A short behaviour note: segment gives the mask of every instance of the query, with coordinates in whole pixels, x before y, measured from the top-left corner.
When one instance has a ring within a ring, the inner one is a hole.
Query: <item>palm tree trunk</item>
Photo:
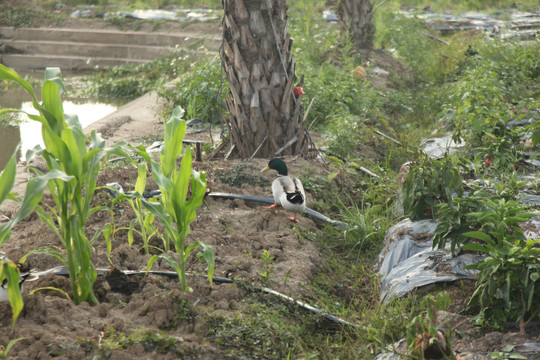
[[[341,0],[339,4],[338,13],[340,27],[342,35],[347,34],[350,36],[357,49],[371,49],[373,46],[375,28],[373,24],[373,17],[374,13],[373,8],[373,0]]]
[[[306,128],[302,118],[301,94],[297,99],[292,92],[296,83],[294,57],[291,55],[292,41],[287,29],[288,23],[286,0],[222,0],[224,15],[222,22],[224,43],[222,57],[229,86],[226,103],[229,114],[225,121],[229,129],[232,142],[238,155],[245,158],[255,155],[259,157],[271,157],[293,138],[291,144],[282,154],[299,154],[307,152]]]

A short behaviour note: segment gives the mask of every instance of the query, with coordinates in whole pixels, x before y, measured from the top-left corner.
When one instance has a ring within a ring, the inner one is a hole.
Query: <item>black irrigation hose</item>
[[[269,198],[256,196],[236,194],[223,193],[215,192],[210,192],[207,196],[215,198],[226,199],[232,200],[237,199],[248,201],[257,202],[268,204],[274,204],[274,198]],[[320,213],[316,211],[306,207],[305,211],[309,216],[316,220],[323,222],[328,223],[337,227],[349,227],[348,223],[341,222],[331,219]]]
[[[346,325],[356,328],[360,328],[360,326],[326,313],[308,304],[271,289],[264,287],[249,285],[250,286],[245,286],[248,290],[251,289],[259,290],[265,293],[276,296],[295,304],[300,307],[313,313],[322,316],[327,319],[342,325]],[[126,275],[143,275],[150,274],[173,277],[178,277],[177,272],[167,271],[147,271],[149,272],[133,270],[117,270]],[[34,277],[32,281],[40,277],[50,274],[65,276],[69,276],[68,270],[64,265],[47,270],[33,273]],[[233,283],[242,285],[243,282],[227,278],[214,276],[211,280],[221,283]],[[112,271],[108,269],[96,269],[99,276],[105,276]],[[197,276],[201,278],[208,279],[208,276],[204,275],[187,273],[187,275]]]
[[[218,199],[225,199],[232,200],[236,199],[267,204],[274,204],[274,199],[270,198],[257,196],[216,192],[211,192],[206,196]],[[331,219],[320,213],[307,207],[304,212],[312,218],[319,221],[343,228],[347,228],[350,226],[346,223]],[[116,197],[119,191],[121,191],[121,186],[116,183],[110,183],[108,189],[111,194]],[[152,198],[161,195],[161,190],[146,190],[142,195],[146,198]]]

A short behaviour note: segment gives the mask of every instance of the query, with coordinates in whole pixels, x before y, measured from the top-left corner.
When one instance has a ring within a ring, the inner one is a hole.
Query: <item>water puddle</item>
[[[22,114],[20,115],[21,122],[15,125],[0,125],[0,169],[1,171],[15,150],[20,143],[19,160],[24,159],[27,150],[31,149],[38,145],[44,146],[41,134],[41,125],[39,122],[27,119],[26,115]],[[117,110],[118,105],[102,103],[83,99],[84,100],[63,100],[63,106],[65,114],[73,114],[77,115],[81,124],[84,128],[96,121]],[[30,101],[23,101],[17,106],[8,106],[7,107],[2,98],[0,102],[0,108],[18,108],[30,114],[38,114]]]
[[[118,106],[95,102],[86,102],[78,103],[71,101],[64,101],[63,103],[64,113],[77,115],[82,126],[84,128],[96,121],[115,111]],[[41,134],[41,125],[38,121],[26,120],[19,125],[21,137],[21,149],[23,157],[27,150],[28,150],[38,145],[44,146]],[[21,108],[24,111],[30,114],[38,114],[31,102],[23,102]],[[0,141],[2,141],[2,135],[0,135]]]
[[[69,15],[74,18],[113,18],[117,17],[138,20],[172,21],[179,21],[183,22],[192,20],[203,21],[218,20],[220,17],[219,12],[208,8],[191,9],[175,6],[170,6],[166,9],[142,9],[126,12],[116,12],[104,13],[98,11],[92,7],[76,10]]]

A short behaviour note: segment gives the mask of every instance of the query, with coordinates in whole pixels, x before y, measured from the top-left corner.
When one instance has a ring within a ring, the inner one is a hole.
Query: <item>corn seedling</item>
[[[32,211],[40,200],[46,186],[50,179],[57,179],[68,178],[58,171],[52,171],[46,175],[34,178],[29,181],[27,185],[26,191],[19,210],[8,222],[0,226],[0,247],[11,237],[11,230],[15,224],[27,217]],[[7,279],[7,286],[9,301],[13,311],[12,319],[14,324],[23,307],[23,301],[19,285],[20,274],[16,264],[4,258],[0,260],[0,283]],[[16,171],[16,159],[18,148],[17,148],[0,176],[0,204],[8,198],[12,200],[20,200],[19,198],[10,193],[15,181]],[[8,111],[4,109],[2,112]]]
[[[211,283],[214,269],[214,254],[212,249],[202,242],[197,241],[193,244],[186,245],[185,240],[190,231],[189,225],[196,217],[196,209],[201,206],[206,190],[206,174],[192,170],[192,160],[191,149],[187,149],[183,156],[178,170],[177,159],[181,154],[183,147],[182,143],[186,130],[186,123],[182,118],[184,111],[180,106],[173,111],[171,118],[165,123],[164,144],[160,156],[161,164],[152,159],[142,146],[133,149],[151,165],[153,178],[160,189],[161,195],[157,201],[140,198],[143,204],[165,226],[165,250],[160,256],[154,255],[148,262],[147,269],[150,270],[154,262],[159,258],[163,258],[177,273],[184,291],[189,289],[187,285],[185,264],[192,251],[198,247],[201,251],[208,265],[208,275]],[[171,241],[179,257],[178,261],[168,254]],[[191,189],[189,201],[187,200],[189,188]]]
[[[19,338],[11,340],[6,346],[2,345],[0,345],[0,355],[2,358],[3,359],[8,359],[8,355],[12,347],[18,342],[22,340],[27,339],[23,337],[24,338]]]
[[[128,156],[119,145],[106,149],[104,140],[99,137],[95,131],[87,138],[77,117],[64,114],[61,96],[65,91],[59,68],[46,68],[45,80],[42,86],[42,103],[40,104],[31,85],[23,79],[13,70],[0,65],[0,78],[14,81],[23,87],[32,97],[33,107],[40,113],[36,115],[26,114],[29,119],[40,122],[42,126],[42,133],[45,149],[38,147],[26,152],[28,165],[34,155],[40,155],[45,159],[48,171],[47,175],[30,166],[31,170],[40,178],[49,177],[46,186],[54,200],[55,206],[37,206],[36,211],[40,219],[58,236],[63,248],[51,247],[36,249],[23,257],[22,262],[31,254],[40,253],[51,255],[57,258],[68,268],[73,299],[76,304],[87,301],[92,305],[99,303],[92,290],[97,274],[91,261],[92,247],[104,228],[96,232],[91,239],[87,238],[85,228],[87,217],[105,207],[91,207],[91,200],[96,188],[96,181],[101,165],[101,161],[109,150],[120,156]],[[36,205],[41,197],[36,196],[32,201]]]
[[[135,186],[136,195],[118,193],[117,197],[113,200],[113,205],[118,201],[127,201],[134,212],[136,216],[130,223],[129,227],[121,227],[113,230],[115,232],[121,230],[128,230],[128,241],[130,247],[133,244],[134,238],[134,233],[138,234],[141,238],[143,242],[143,247],[145,254],[149,254],[149,243],[152,237],[159,235],[159,230],[153,226],[153,222],[155,217],[154,214],[144,208],[141,198],[146,186],[146,181],[147,165],[145,162],[138,164],[138,177]],[[139,230],[135,227],[138,222],[139,226]]]

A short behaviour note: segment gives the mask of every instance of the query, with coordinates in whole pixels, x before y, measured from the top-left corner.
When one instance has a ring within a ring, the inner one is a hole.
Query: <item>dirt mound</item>
[[[6,331],[0,335],[0,343],[5,344],[14,338],[25,337],[9,352],[15,359],[37,359],[59,356],[70,358],[91,358],[100,351],[96,346],[104,336],[113,337],[111,332],[129,334],[132,329],[141,329],[153,334],[166,329],[168,336],[179,340],[167,348],[141,351],[139,343],[127,344],[122,348],[104,351],[113,359],[127,349],[133,359],[145,359],[154,354],[167,358],[172,354],[185,356],[197,354],[206,358],[223,358],[223,350],[208,342],[209,313],[234,318],[240,306],[240,300],[250,292],[242,285],[215,282],[211,287],[207,280],[191,275],[187,281],[193,292],[180,292],[178,278],[154,275],[122,277],[112,274],[108,277],[100,277],[96,285],[96,292],[101,304],[94,307],[86,305],[75,306],[58,292],[47,290],[28,295],[29,291],[46,287],[56,287],[70,294],[69,279],[58,275],[48,275],[34,282],[27,282],[24,289],[25,309],[17,322],[13,335]],[[266,285],[286,295],[300,299],[308,299],[313,296],[306,286],[322,263],[321,250],[318,244],[311,239],[321,231],[313,220],[300,215],[298,224],[291,223],[285,210],[265,210],[257,203],[240,200],[226,200],[207,197],[191,227],[187,242],[202,241],[214,248],[216,263],[215,276],[238,280],[242,284],[255,284]],[[217,173],[213,191],[271,197],[269,186],[250,185],[237,179],[249,179],[252,183],[269,184],[274,175],[259,173],[267,161],[258,159],[246,162],[222,161],[211,163]],[[127,230],[120,230],[115,234],[109,263],[107,259],[107,248],[103,237],[95,243],[93,260],[96,267],[144,271],[150,256],[159,252],[152,248],[149,255],[144,253],[140,237],[135,236],[132,246],[128,245]],[[2,248],[10,259],[17,260],[30,250],[45,246],[61,246],[55,234],[34,214],[16,226],[11,239]],[[128,227],[135,214],[127,203],[111,205],[112,195],[106,190],[100,190],[95,197],[95,204],[105,205],[112,207],[117,228]],[[134,183],[137,175],[136,169],[128,168],[104,169],[98,178],[98,186],[116,181],[128,191]],[[62,264],[57,260],[45,255],[31,255],[28,260],[33,270],[45,270]],[[87,233],[90,237],[95,231],[111,221],[110,212],[102,211],[94,214],[87,225]],[[207,266],[194,255],[188,259],[188,271],[193,274],[204,274]],[[10,326],[11,312],[5,304],[0,317],[0,322],[5,330]],[[305,160],[289,160],[291,171],[297,171],[306,164]],[[152,270],[173,270],[164,262],[157,261]],[[273,259],[268,265],[262,260],[266,250]],[[220,182],[220,178],[236,180],[229,185]],[[161,246],[161,240],[155,238],[150,245]],[[148,187],[156,186],[149,176]],[[263,271],[269,271],[267,278],[263,277]],[[45,202],[51,202],[46,195]]]

